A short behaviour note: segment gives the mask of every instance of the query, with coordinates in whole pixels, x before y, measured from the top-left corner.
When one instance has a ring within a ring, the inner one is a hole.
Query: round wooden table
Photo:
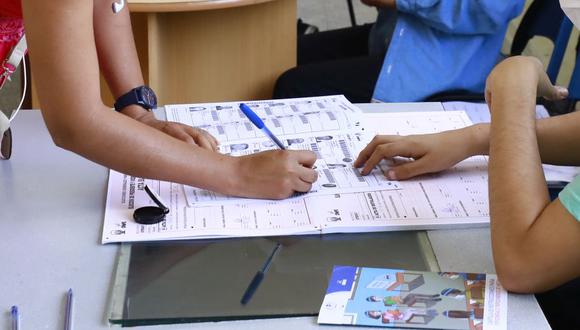
[[[171,0],[132,0],[129,4],[137,47],[145,79],[156,92],[161,104],[243,100],[271,98],[274,84],[278,76],[286,70],[296,65],[296,0]]]

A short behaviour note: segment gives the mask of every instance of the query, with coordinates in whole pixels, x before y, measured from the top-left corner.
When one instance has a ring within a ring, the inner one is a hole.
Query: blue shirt
[[[508,23],[521,12],[525,0],[397,0],[397,22],[374,90],[373,99],[377,101],[389,102],[418,101],[443,91],[462,90],[477,93],[483,92],[487,75],[501,58],[500,51]],[[390,16],[379,13],[376,25],[380,26],[389,20]]]
[[[559,194],[559,200],[569,213],[573,215],[576,219],[576,220],[580,221],[580,175],[577,175],[572,182],[565,186],[563,190]]]

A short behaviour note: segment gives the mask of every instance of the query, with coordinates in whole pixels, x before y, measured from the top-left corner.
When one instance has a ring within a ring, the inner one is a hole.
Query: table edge
[[[158,3],[140,2],[138,0],[129,2],[129,10],[133,13],[155,13],[178,12],[183,12],[202,11],[222,9],[241,7],[260,4],[275,1],[277,0],[222,0],[190,1],[186,1],[182,2],[178,1],[172,2],[156,2]]]

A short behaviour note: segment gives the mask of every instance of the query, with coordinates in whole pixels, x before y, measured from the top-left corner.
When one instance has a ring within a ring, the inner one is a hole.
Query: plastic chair
[[[548,38],[555,43],[559,33],[564,14],[557,0],[534,0],[524,15],[516,32],[513,41],[510,52],[510,56],[520,55],[523,51],[530,39],[535,36],[543,36]]]
[[[352,0],[346,0],[349,12],[349,16],[350,18],[351,24],[353,27],[357,25],[356,20],[356,18],[353,5]]]

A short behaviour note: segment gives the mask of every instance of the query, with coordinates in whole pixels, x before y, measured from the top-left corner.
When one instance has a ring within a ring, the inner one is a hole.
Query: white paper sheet
[[[274,135],[289,138],[295,137],[300,138],[306,133],[311,133],[323,135],[327,132],[339,132],[356,128],[359,124],[357,120],[362,111],[353,105],[343,95],[331,96],[245,102],[263,121]],[[169,105],[165,107],[168,121],[174,121],[201,128],[209,132],[221,143],[254,140],[263,141],[267,140],[261,131],[255,127],[239,109],[240,102],[226,102],[219,103]]]
[[[473,124],[488,122],[487,123],[491,121],[491,117],[488,105],[485,103],[457,102],[443,102],[442,104],[445,111],[465,111]],[[536,105],[536,118],[540,119],[543,118],[548,118],[549,114],[546,108],[542,105]]]
[[[308,195],[366,191],[370,189],[400,189],[400,182],[387,180],[384,174],[385,166],[376,168],[368,176],[361,176],[359,170],[353,168],[352,164],[360,151],[364,146],[362,134],[326,132],[326,135],[320,136],[309,133],[300,138],[284,139],[291,142],[288,149],[295,150],[310,150],[316,153],[317,157],[314,167],[318,173],[318,179],[313,185]],[[247,141],[243,143],[238,142],[233,145],[228,143],[220,145],[220,152],[234,156],[242,156],[276,148],[270,141],[262,137],[262,141]],[[189,206],[218,202],[234,202],[240,199],[189,186],[183,186]],[[259,202],[261,200],[253,200]]]
[[[250,102],[245,102],[257,114],[261,117],[265,124],[289,149],[300,150],[310,150],[316,153],[318,158],[314,166],[318,173],[318,180],[314,184],[309,195],[352,192],[376,189],[400,189],[399,182],[387,180],[379,167],[369,175],[364,177],[351,166],[359,152],[364,146],[360,124],[361,111],[353,105],[343,96],[322,97],[287,99]],[[166,107],[167,119],[189,125],[196,124],[214,134],[220,143],[220,152],[234,156],[242,156],[277,148],[260,130],[256,128],[239,109],[239,102],[195,104],[183,105],[171,105]],[[186,198],[189,206],[216,202],[235,201],[240,199],[185,185]]]
[[[397,189],[367,187],[365,191],[344,191],[328,194],[308,194],[282,201],[252,200],[239,198],[208,203],[196,203],[191,207],[187,206],[182,186],[172,183],[151,181],[149,185],[155,189],[170,207],[171,211],[164,222],[156,225],[141,225],[132,220],[132,213],[135,208],[153,204],[143,190],[144,181],[111,171],[102,243],[133,241],[140,241],[226,237],[287,235],[302,234],[315,234],[335,232],[355,232],[421,229],[486,225],[488,220],[486,157],[473,157],[444,172],[397,183]],[[426,133],[462,127],[470,123],[464,112],[429,112],[425,113],[401,113],[363,114],[360,123],[365,133],[359,135],[365,143],[376,133],[393,134]],[[345,136],[344,131],[332,136]],[[345,156],[339,152],[337,157]]]

